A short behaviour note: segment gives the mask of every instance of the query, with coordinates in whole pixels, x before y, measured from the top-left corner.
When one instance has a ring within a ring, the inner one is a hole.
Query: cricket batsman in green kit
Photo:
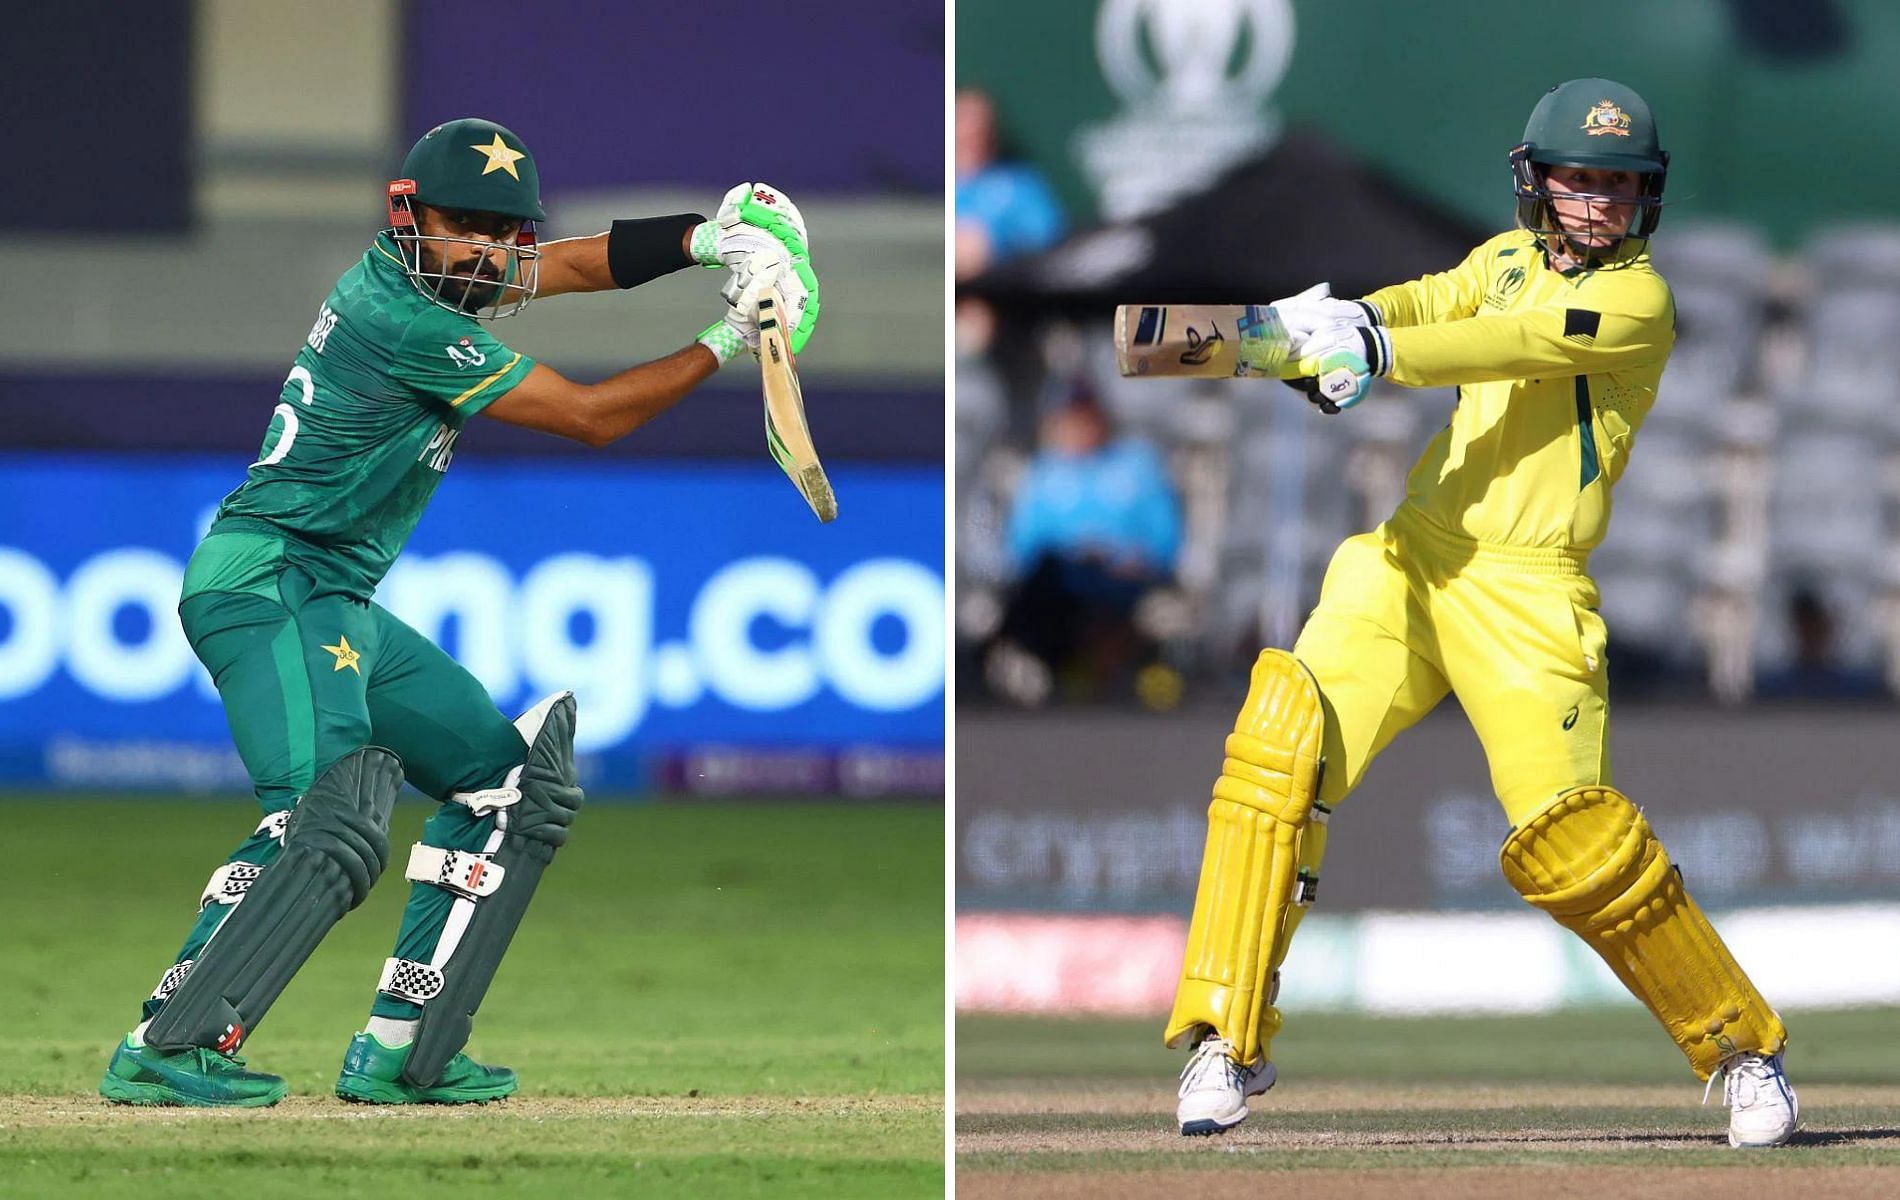
[[[583,801],[574,766],[575,697],[560,691],[510,723],[466,669],[371,599],[439,484],[463,425],[477,413],[600,447],[654,418],[758,340],[758,295],[774,286],[784,295],[795,353],[810,338],[820,307],[801,214],[768,184],[735,186],[711,222],[694,213],[614,222],[609,233],[537,244],[534,223],[544,220],[535,161],[515,134],[487,120],[462,119],[437,127],[416,143],[389,189],[389,225],[329,294],[287,377],[257,460],[226,499],[186,568],[179,611],[185,634],[214,680],[265,817],[211,877],[189,936],[111,1059],[99,1091],[115,1103],[264,1107],[286,1095],[284,1079],[248,1069],[237,1052],[326,933],[367,895],[392,858],[386,831],[403,780],[441,803],[400,865],[412,887],[393,951],[378,978],[367,1024],[348,1046],[335,1092],[344,1099],[385,1104],[484,1102],[514,1093],[515,1072],[474,1062],[463,1051],[478,1007],[537,887]],[[587,386],[505,347],[484,323],[517,312],[537,296],[628,288],[693,264],[727,270],[725,313],[685,349]]]

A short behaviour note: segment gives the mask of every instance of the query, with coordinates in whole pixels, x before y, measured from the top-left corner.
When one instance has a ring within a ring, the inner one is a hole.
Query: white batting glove
[[[769,254],[750,257],[739,262],[721,293],[728,306],[724,316],[701,333],[697,340],[711,351],[722,365],[746,349],[757,354],[760,344],[760,331],[758,319],[759,300],[765,291],[775,286],[783,287],[785,268],[782,261]]]
[[[1384,374],[1390,362],[1390,339],[1383,328],[1363,322],[1335,321],[1293,338],[1288,361],[1294,361],[1321,356],[1335,350],[1347,350],[1359,355],[1376,368],[1374,374]]]
[[[1379,323],[1374,309],[1363,302],[1331,298],[1329,282],[1321,282],[1293,296],[1273,302],[1272,306],[1296,344],[1320,329],[1335,324],[1365,326]]]
[[[772,250],[763,250],[741,260],[720,293],[730,303],[737,303],[737,297],[752,286],[755,279],[768,268],[776,272],[771,282],[761,284],[757,290],[762,292],[766,287],[776,286],[785,307],[781,315],[794,355],[801,353],[810,329],[816,320],[818,304],[817,281],[808,264],[787,262],[782,255]]]
[[[1297,340],[1289,356],[1286,382],[1327,413],[1335,413],[1354,406],[1366,395],[1372,379],[1389,371],[1392,359],[1391,342],[1386,330],[1375,324],[1357,325],[1342,321],[1329,324]]]
[[[714,219],[695,227],[691,241],[694,259],[707,267],[736,267],[742,261],[757,254],[781,259],[785,268],[779,284],[788,309],[787,325],[792,353],[801,354],[815,329],[821,309],[821,286],[811,262],[809,242],[804,220],[796,205],[779,190],[766,183],[741,183],[727,192]]]
[[[779,190],[766,183],[742,183],[729,190],[712,220],[695,227],[690,244],[696,261],[707,267],[731,267],[747,255],[781,246],[788,257],[810,259],[809,240],[804,221],[796,205]]]

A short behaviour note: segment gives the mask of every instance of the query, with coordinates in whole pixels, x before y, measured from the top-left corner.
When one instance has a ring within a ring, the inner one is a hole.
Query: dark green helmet
[[[525,220],[546,221],[540,201],[538,172],[534,158],[516,134],[491,121],[478,118],[463,118],[440,125],[426,133],[406,155],[401,176],[416,183],[415,198],[434,207],[503,214]]]
[[[493,319],[519,312],[533,297],[538,286],[538,254],[534,222],[547,219],[540,202],[538,171],[532,156],[516,134],[489,120],[465,117],[430,129],[406,155],[401,177],[388,185],[390,232],[403,253],[408,274],[418,290],[440,306],[482,319]],[[464,213],[495,214],[521,222],[513,241],[421,234],[415,206],[418,202],[431,208]],[[498,264],[495,259],[497,245],[504,252]]]
[[[1655,122],[1647,103],[1632,88],[1607,79],[1589,78],[1569,81],[1551,89],[1536,105],[1526,126],[1523,141],[1510,152],[1519,226],[1547,238],[1563,237],[1586,263],[1595,268],[1634,257],[1623,252],[1628,242],[1646,243],[1660,221],[1669,156],[1660,146]],[[1549,168],[1559,166],[1628,171],[1639,179],[1635,196],[1571,192],[1578,198],[1618,204],[1636,203],[1637,211],[1624,234],[1581,241],[1579,231],[1565,228],[1557,219],[1548,182]]]

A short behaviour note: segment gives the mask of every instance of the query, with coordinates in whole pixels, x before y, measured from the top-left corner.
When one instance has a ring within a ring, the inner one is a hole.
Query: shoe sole
[[[1185,1137],[1201,1137],[1222,1134],[1242,1123],[1249,1114],[1249,1110],[1243,1107],[1237,1115],[1225,1122],[1212,1118],[1200,1119],[1181,1123],[1179,1127],[1180,1134]]]
[[[258,1108],[272,1106],[284,1098],[288,1090],[235,1099],[210,1099],[182,1093],[164,1084],[129,1081],[113,1078],[102,1083],[99,1090],[102,1097],[110,1103],[135,1106],[218,1107]]]
[[[1727,1142],[1731,1148],[1743,1150],[1764,1150],[1780,1148],[1788,1144],[1798,1128],[1798,1124],[1791,1126],[1787,1132],[1773,1141],[1749,1141],[1739,1140],[1731,1130]]]
[[[348,1079],[337,1082],[334,1095],[345,1102],[380,1105],[419,1104],[457,1105],[475,1104],[479,1105],[503,1100],[514,1094],[517,1088],[511,1087],[504,1091],[480,1092],[418,1096],[396,1083],[370,1079]]]

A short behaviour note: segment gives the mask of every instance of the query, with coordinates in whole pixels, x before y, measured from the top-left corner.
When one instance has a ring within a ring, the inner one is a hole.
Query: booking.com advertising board
[[[582,768],[595,787],[696,786],[709,768],[727,777],[704,790],[746,790],[746,783],[851,791],[852,762],[864,790],[931,790],[940,783],[945,688],[942,475],[929,467],[848,466],[831,472],[842,504],[839,520],[821,527],[773,465],[649,463],[594,467],[464,460],[455,464],[376,599],[462,661],[509,714],[558,688],[577,692]],[[215,691],[179,630],[175,609],[184,564],[217,502],[242,476],[242,467],[221,456],[72,457],[0,458],[0,782],[86,786],[242,788],[244,780]]]

